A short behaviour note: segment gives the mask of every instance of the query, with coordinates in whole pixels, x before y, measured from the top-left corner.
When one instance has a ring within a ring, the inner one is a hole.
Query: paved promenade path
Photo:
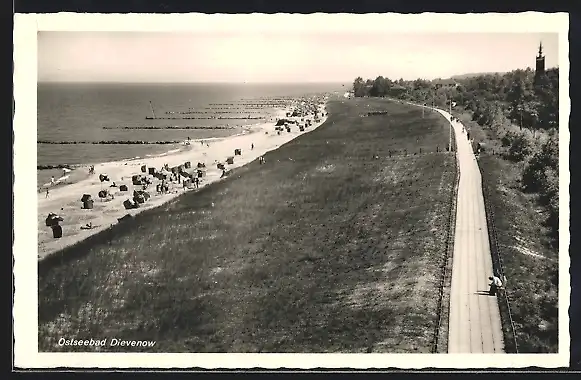
[[[492,259],[490,249],[480,171],[476,159],[464,128],[460,122],[454,121],[453,125],[457,143],[457,155],[460,173],[460,179],[457,198],[457,206],[450,301],[448,353],[503,353],[504,347],[499,310],[496,297],[487,295],[489,281],[488,277],[493,274]],[[450,116],[446,111],[438,110],[446,119],[450,120]]]

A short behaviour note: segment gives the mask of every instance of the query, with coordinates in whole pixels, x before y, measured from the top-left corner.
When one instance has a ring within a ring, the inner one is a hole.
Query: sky
[[[547,68],[558,66],[558,33],[419,33],[397,34],[388,32],[336,31],[314,32],[286,31],[282,28],[275,32],[170,32],[102,32],[46,31],[38,33],[38,81],[123,82],[245,82],[251,83],[316,82],[351,83],[357,76],[373,79],[380,75],[391,79],[444,78],[459,74],[486,72],[505,72],[519,68],[534,67],[539,44],[542,40]]]

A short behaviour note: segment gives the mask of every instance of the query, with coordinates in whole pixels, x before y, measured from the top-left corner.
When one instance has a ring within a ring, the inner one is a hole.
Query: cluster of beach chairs
[[[292,126],[296,125],[301,133],[313,125],[312,124],[313,120],[318,123],[320,120],[319,111],[316,105],[302,105],[302,106],[294,109],[286,113],[286,118],[277,120],[275,126],[275,130],[279,136],[285,129],[287,133],[292,131]],[[308,118],[312,115],[314,119]],[[321,116],[325,116],[324,115],[321,111]]]
[[[117,196],[127,195],[122,204],[125,210],[129,210],[139,208],[151,199],[149,188],[155,184],[155,194],[160,195],[179,192],[176,185],[181,186],[185,190],[199,187],[202,180],[206,173],[206,165],[200,161],[194,166],[188,161],[180,165],[170,167],[167,163],[160,168],[151,167],[140,165],[140,173],[131,176],[131,183],[133,192],[130,196],[128,184],[123,183],[117,184],[104,173],[98,175],[101,183],[101,189],[97,194],[101,202],[107,202],[113,200]],[[298,127],[301,132],[312,125],[312,120],[308,116],[313,115],[315,123],[319,121],[320,111],[314,103],[303,104],[287,114],[289,119],[278,120],[275,129],[279,134],[283,131],[291,132],[291,125]],[[63,234],[61,223],[64,219],[51,212],[47,218],[46,224],[53,229],[53,238],[61,238]],[[222,162],[215,161],[217,169],[222,171],[220,178],[228,176],[231,172],[226,165],[233,165],[236,156],[242,156],[242,149],[236,148],[233,156],[229,156]],[[91,194],[83,194],[80,200],[82,209],[89,210],[94,209],[95,201]],[[81,226],[81,230],[94,228],[91,223]],[[261,165],[266,163],[264,156],[259,156],[258,161]],[[117,220],[120,222],[129,218],[130,213]],[[92,165],[88,173],[95,174],[95,169]],[[202,140],[200,144],[210,146]],[[107,187],[103,187],[110,182],[113,182]],[[254,143],[249,149],[254,149]],[[121,177],[122,183],[125,178]]]

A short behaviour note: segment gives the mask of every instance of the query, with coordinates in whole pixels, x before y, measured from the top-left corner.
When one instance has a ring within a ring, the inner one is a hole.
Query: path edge
[[[456,226],[457,202],[460,177],[460,170],[458,162],[456,133],[452,133],[452,150],[454,153],[454,171],[455,169],[454,181],[451,194],[447,233],[445,254],[442,261],[441,267],[442,273],[439,288],[438,323],[436,327],[433,351],[433,353],[448,353],[449,314],[453,256]]]
[[[458,190],[460,179],[460,172],[457,153],[457,142],[456,129],[452,135],[452,152],[454,152],[454,163],[455,175],[453,189],[451,193],[450,210],[447,232],[445,254],[442,261],[440,282],[438,288],[439,292],[437,314],[437,324],[435,327],[432,353],[448,353],[449,318],[453,255],[456,226],[457,200]],[[413,102],[389,99],[400,103],[404,102],[414,106],[423,107],[422,105]],[[438,108],[426,107],[431,110],[436,110]]]

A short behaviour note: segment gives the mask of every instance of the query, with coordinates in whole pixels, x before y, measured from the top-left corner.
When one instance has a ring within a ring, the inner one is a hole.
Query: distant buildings
[[[436,79],[432,81],[432,83],[436,89],[443,88],[454,88],[458,87],[459,84],[453,79],[449,78],[450,79]]]

